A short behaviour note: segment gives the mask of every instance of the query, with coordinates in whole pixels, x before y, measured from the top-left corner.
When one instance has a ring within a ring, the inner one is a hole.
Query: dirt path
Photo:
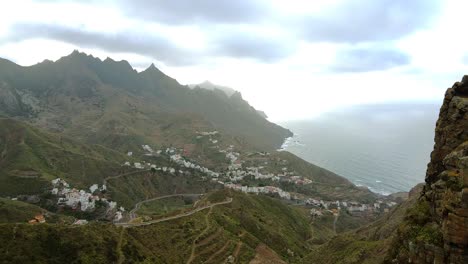
[[[210,228],[209,217],[212,211],[212,207],[211,206],[209,211],[205,216],[205,222],[206,226],[204,230],[194,239],[192,243],[191,254],[189,258],[186,263],[189,264],[194,260],[195,256],[195,251],[197,246],[196,242],[197,244],[198,239],[204,235],[209,229]]]
[[[212,261],[215,257],[224,252],[231,242],[231,241],[228,240],[223,246],[223,247],[210,256],[210,258],[209,258],[204,262],[208,263]]]
[[[198,208],[191,211],[172,216],[167,217],[142,223],[137,223],[133,224],[129,223],[115,223],[115,225],[120,226],[127,227],[131,227],[144,226],[158,223],[176,219],[189,216],[194,214],[200,211],[220,205],[227,204],[231,203],[233,199],[229,198],[228,200],[221,202],[216,203]]]
[[[242,246],[243,243],[240,241],[238,241],[235,249],[233,255],[234,258],[237,259],[240,252],[240,250]]]
[[[337,234],[336,229],[336,224],[339,217],[339,213],[338,213],[334,216],[333,229],[335,235]]]
[[[117,264],[122,264],[124,262],[125,258],[124,253],[123,255],[122,248],[123,238],[125,230],[123,227],[120,233],[119,240],[120,241],[118,241],[116,250],[118,257]]]
[[[203,246],[209,243],[214,239],[221,235],[222,231],[222,229],[218,229],[215,233],[204,239],[197,244],[199,246]]]
[[[158,197],[152,198],[138,202],[134,207],[129,213],[130,220],[128,221],[131,221],[137,217],[136,211],[139,209],[140,209],[141,205],[147,202],[149,202],[162,199],[181,196],[188,197],[199,196],[203,194],[173,194],[171,195],[160,196]]]

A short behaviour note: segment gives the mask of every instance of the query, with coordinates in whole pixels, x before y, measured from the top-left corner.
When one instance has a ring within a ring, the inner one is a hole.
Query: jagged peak
[[[109,57],[107,57],[103,62],[110,65],[117,65],[121,67],[131,71],[135,71],[131,65],[127,60],[123,60],[117,61]]]
[[[90,54],[85,53],[80,51],[76,49],[74,51],[68,55],[61,58],[57,61],[78,61],[95,60],[101,62],[103,62],[97,57],[95,57]]]
[[[160,72],[160,70],[156,67],[154,63],[150,63],[152,64],[145,70],[153,71],[157,71]]]
[[[160,75],[161,74],[166,75],[156,67],[154,63],[151,63],[151,65],[143,71],[140,73],[153,74],[155,73]]]

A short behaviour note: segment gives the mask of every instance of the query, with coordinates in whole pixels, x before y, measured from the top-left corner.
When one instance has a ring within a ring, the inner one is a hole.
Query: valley
[[[390,235],[404,219],[405,211],[414,206],[420,190],[413,191],[408,199],[404,194],[384,196],[355,185],[347,179],[305,161],[286,151],[277,151],[283,140],[291,135],[289,131],[270,122],[236,92],[230,95],[220,90],[185,87],[153,66],[139,73],[133,70],[126,61],[101,60],[76,51],[54,62],[45,62],[29,67],[22,67],[7,61],[0,62],[0,91],[12,97],[0,97],[0,150],[0,211],[3,215],[0,231],[0,259],[8,263],[38,263],[53,259],[57,264],[73,258],[79,263],[262,263],[268,260],[279,263],[356,263],[366,259],[373,263],[384,259],[394,236]],[[334,255],[338,248],[344,250]]]

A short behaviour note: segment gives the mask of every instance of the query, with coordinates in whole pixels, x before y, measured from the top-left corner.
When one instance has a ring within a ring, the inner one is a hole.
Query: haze
[[[408,102],[438,103],[447,86],[465,73],[468,62],[468,41],[462,20],[468,7],[466,1],[404,0],[266,1],[257,0],[143,1],[70,1],[9,1],[2,4],[2,15],[0,19],[0,57],[9,59],[21,65],[32,65],[46,59],[56,60],[76,49],[102,58],[126,59],[139,71],[153,63],[164,72],[184,84],[200,83],[206,80],[236,89],[255,107],[265,111],[272,121],[306,119],[337,108],[361,104],[380,104]]]

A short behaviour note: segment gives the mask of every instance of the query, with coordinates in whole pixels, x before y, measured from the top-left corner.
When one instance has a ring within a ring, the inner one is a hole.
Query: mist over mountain
[[[205,81],[199,84],[191,84],[188,86],[192,89],[198,87],[203,89],[212,90],[218,89],[224,92],[225,92],[228,97],[232,95],[237,91],[227,86],[216,85],[212,83],[209,81]]]

